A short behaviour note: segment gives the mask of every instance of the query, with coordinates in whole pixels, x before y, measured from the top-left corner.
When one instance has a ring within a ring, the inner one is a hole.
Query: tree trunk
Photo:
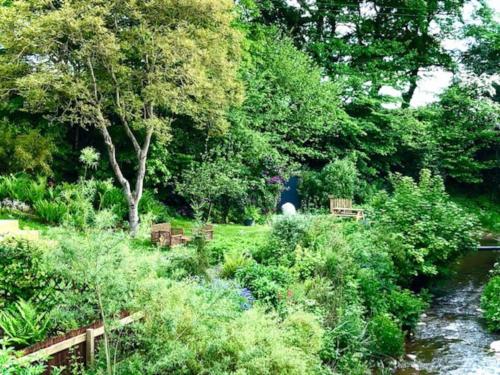
[[[132,236],[135,236],[137,232],[139,221],[138,206],[143,193],[143,188],[146,171],[146,162],[153,132],[153,128],[149,128],[146,133],[146,136],[142,148],[138,149],[136,148],[138,144],[129,129],[128,134],[135,140],[134,147],[137,151],[138,167],[136,178],[135,189],[132,191],[130,183],[124,176],[116,158],[116,150],[112,139],[107,128],[107,123],[100,111],[99,114],[99,129],[104,139],[104,142],[107,148],[111,166],[118,180],[122,187],[129,206],[129,218],[130,232]],[[148,112],[152,115],[152,109]]]
[[[411,103],[411,101],[416,90],[418,83],[418,74],[419,70],[418,68],[413,70],[408,74],[410,74],[409,78],[410,86],[407,92],[403,93],[402,97],[403,99],[402,108],[409,108]]]
[[[137,231],[139,223],[138,201],[133,201],[129,203],[129,216],[130,234],[135,237],[137,233]]]

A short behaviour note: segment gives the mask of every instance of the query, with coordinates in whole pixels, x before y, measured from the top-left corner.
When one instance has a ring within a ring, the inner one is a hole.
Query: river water
[[[462,258],[456,265],[456,274],[448,279],[436,284],[430,291],[435,295],[431,306],[423,316],[412,337],[408,340],[406,348],[407,354],[416,356],[415,360],[407,359],[395,373],[399,375],[431,374],[462,375],[500,375],[500,355],[489,352],[489,346],[492,341],[500,340],[500,335],[489,333],[486,328],[479,309],[481,292],[488,278],[488,274],[496,261],[500,261],[500,251],[478,251]]]

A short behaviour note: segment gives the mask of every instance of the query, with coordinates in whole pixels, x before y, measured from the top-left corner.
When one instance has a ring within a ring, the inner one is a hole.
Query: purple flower
[[[284,179],[280,176],[274,176],[270,178],[269,178],[266,180],[267,184],[282,184],[284,183]]]
[[[240,292],[240,297],[242,297],[242,301],[240,305],[243,310],[249,310],[252,306],[255,300],[250,290],[246,288],[242,288]]]

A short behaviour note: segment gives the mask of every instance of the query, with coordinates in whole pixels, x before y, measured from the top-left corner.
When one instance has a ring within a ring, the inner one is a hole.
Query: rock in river
[[[495,352],[500,353],[500,340],[496,340],[498,341],[493,341],[490,345],[490,349]]]

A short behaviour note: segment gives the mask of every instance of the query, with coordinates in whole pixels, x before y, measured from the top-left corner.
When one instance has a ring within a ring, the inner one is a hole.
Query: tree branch
[[[152,128],[148,128],[147,132],[143,146],[141,150],[139,161],[139,167],[137,173],[136,180],[136,184],[134,194],[136,200],[139,201],[142,196],[144,179],[146,171],[146,162],[152,136],[154,129]]]
[[[124,114],[125,110],[122,104],[119,85],[113,68],[111,67],[109,68],[113,81],[115,85],[115,96],[116,104],[118,108],[118,114],[124,127],[126,133],[132,143],[138,159],[140,158],[141,149],[136,137],[134,135],[132,131]]]
[[[131,190],[129,181],[125,178],[117,161],[116,156],[116,150],[113,142],[106,125],[106,122],[99,109],[98,113],[99,121],[98,128],[102,135],[107,148],[111,166],[115,174],[123,188],[125,192],[126,196],[129,201],[133,198]]]

